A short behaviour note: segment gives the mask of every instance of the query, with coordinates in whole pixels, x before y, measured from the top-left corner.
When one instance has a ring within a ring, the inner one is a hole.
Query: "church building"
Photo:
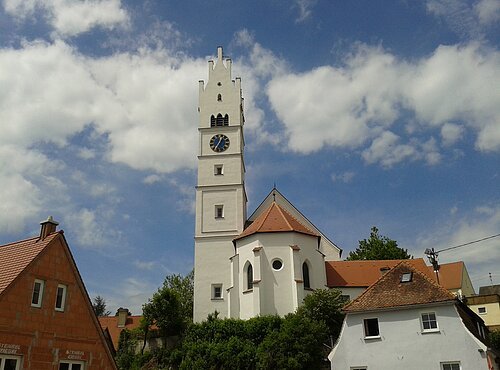
[[[195,253],[194,309],[194,322],[204,321],[210,313],[218,312],[220,317],[239,318],[244,319],[260,315],[274,314],[283,315],[295,311],[306,295],[314,290],[326,287],[325,261],[340,260],[341,250],[320,231],[276,189],[272,190],[252,214],[247,219],[247,198],[245,189],[244,138],[244,109],[240,78],[231,79],[231,60],[223,57],[222,47],[218,47],[216,61],[209,61],[209,74],[207,82],[199,81],[199,125],[198,178],[196,190]]]

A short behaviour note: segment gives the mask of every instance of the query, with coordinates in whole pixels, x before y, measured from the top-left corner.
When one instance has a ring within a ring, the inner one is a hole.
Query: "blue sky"
[[[169,273],[188,273],[193,266],[194,194],[196,175],[198,80],[208,78],[207,60],[215,57],[217,45],[233,60],[233,77],[241,76],[245,101],[246,181],[250,214],[276,183],[279,190],[348,255],[374,226],[419,258],[427,247],[440,249],[500,233],[500,102],[500,0],[355,1],[204,1],[44,0],[2,0],[0,10],[0,183],[0,243],[6,243],[38,234],[39,222],[50,215],[60,222],[91,296],[102,295],[112,310],[127,305],[135,315]],[[500,281],[500,237],[440,254],[440,262],[464,260],[476,288]]]

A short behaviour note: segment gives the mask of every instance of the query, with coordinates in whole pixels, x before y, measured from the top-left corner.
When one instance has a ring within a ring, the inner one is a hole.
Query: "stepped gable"
[[[302,224],[285,210],[275,202],[273,202],[268,209],[264,212],[237,237],[233,241],[233,242],[254,234],[259,233],[288,232],[296,232],[317,237],[321,236]]]
[[[43,239],[36,237],[0,246],[0,295],[10,285],[43,250],[46,246],[50,244],[55,237],[62,233],[62,231],[54,232]]]
[[[380,278],[362,294],[343,308],[346,313],[352,313],[356,312],[387,309],[397,307],[407,307],[416,305],[442,302],[455,301],[456,297],[424,274],[413,267],[405,261],[402,261]],[[411,279],[407,282],[401,282],[402,275],[407,273],[412,273]]]

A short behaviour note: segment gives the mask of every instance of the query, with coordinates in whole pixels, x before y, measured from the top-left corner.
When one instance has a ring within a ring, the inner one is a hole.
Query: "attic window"
[[[44,287],[44,281],[39,279],[35,279],[33,288],[31,306],[34,307],[41,307],[42,303],[42,299]]]
[[[411,282],[412,280],[412,272],[407,272],[409,273],[403,273],[401,276],[400,282],[402,283]]]

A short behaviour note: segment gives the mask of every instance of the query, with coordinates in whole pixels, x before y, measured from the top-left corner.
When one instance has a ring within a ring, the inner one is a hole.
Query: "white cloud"
[[[85,1],[71,0],[3,0],[4,10],[9,14],[21,20],[37,16],[36,12],[40,11],[54,29],[55,35],[62,37],[71,37],[88,31],[95,27],[100,27],[111,30],[118,26],[126,26],[129,21],[129,16],[126,10],[123,8],[120,0],[89,0]]]
[[[138,268],[142,270],[146,270],[150,271],[156,268],[157,268],[158,263],[155,261],[144,261],[136,260],[135,262],[134,260],[134,265]]]
[[[500,0],[480,0],[474,5],[474,9],[476,13],[480,23],[485,25],[494,24],[500,20]]]
[[[348,171],[343,173],[337,174],[332,174],[331,177],[333,182],[337,182],[350,183],[353,179],[355,176],[355,172],[351,171]]]
[[[299,11],[299,15],[296,20],[297,23],[301,23],[305,21],[311,17],[312,12],[311,8],[315,5],[316,1],[317,0],[295,0],[295,4]]]
[[[425,134],[444,127],[441,132],[448,145],[459,137],[458,126],[466,127],[477,134],[476,147],[482,151],[500,151],[500,93],[497,87],[500,83],[500,52],[485,48],[476,43],[461,46],[439,46],[432,55],[410,63],[400,59],[382,49],[360,45],[346,60],[343,67],[322,66],[301,74],[288,72],[275,76],[269,81],[267,92],[272,106],[285,128],[290,150],[308,154],[326,146],[355,148],[362,147],[371,141],[370,147],[363,151],[365,160],[371,163],[380,161],[386,167],[405,159],[424,159],[429,163],[439,162],[439,148],[432,137],[418,139],[419,144],[412,144],[415,139],[409,138],[409,144],[397,144],[393,133],[386,132],[392,125],[402,123],[402,119],[412,122],[413,131]],[[416,150],[417,146],[426,149],[429,155],[423,156]],[[382,153],[390,145],[396,153]]]
[[[150,185],[158,182],[162,180],[163,178],[160,176],[156,174],[151,174],[153,175],[149,175],[143,179],[143,183],[146,184]]]
[[[444,146],[449,146],[454,144],[462,137],[464,133],[464,129],[463,126],[450,123],[445,123],[441,128],[441,135],[443,142]]]

